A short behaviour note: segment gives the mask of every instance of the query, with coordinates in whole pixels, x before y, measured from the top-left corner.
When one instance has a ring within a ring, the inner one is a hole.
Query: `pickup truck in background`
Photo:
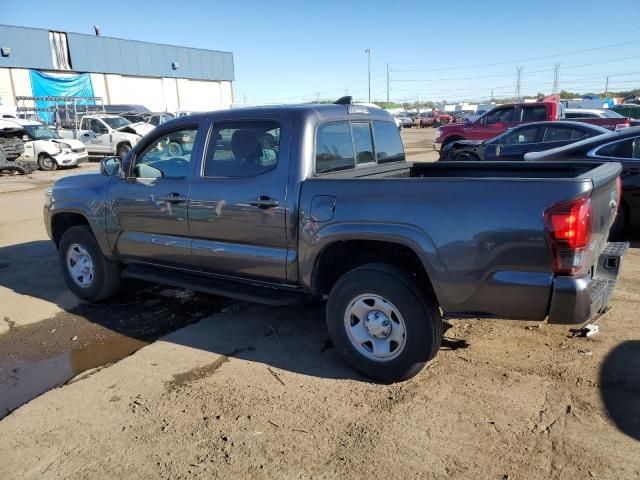
[[[86,115],[81,118],[79,123],[78,128],[60,128],[55,131],[63,138],[67,138],[79,140],[85,144],[88,154],[94,156],[105,156],[116,155],[121,157],[127,154],[141,137],[131,126],[129,121],[122,117],[117,115],[106,115]]]
[[[273,305],[287,305],[311,299],[326,299],[326,324],[336,350],[354,369],[378,381],[391,382],[413,377],[438,353],[443,337],[442,315],[531,319],[578,324],[605,310],[617,279],[626,245],[606,242],[618,203],[620,164],[464,162],[406,163],[400,136],[392,117],[382,109],[353,105],[346,98],[333,105],[306,105],[235,109],[187,116],[158,125],[123,158],[103,158],[100,172],[60,178],[47,193],[43,214],[47,232],[57,247],[66,284],[79,297],[92,302],[104,299],[116,292],[123,277],[131,277]],[[176,156],[168,147],[176,137],[189,138],[192,144]]]
[[[467,122],[460,124],[445,125],[438,128],[434,142],[434,149],[439,151],[450,142],[461,140],[484,140],[493,138],[509,129],[524,123],[561,120],[569,117],[565,115],[564,108],[557,100],[543,100],[545,101],[515,103],[499,105],[472,122]],[[632,123],[630,119],[620,116],[613,117],[607,118],[586,117],[576,118],[570,117],[573,120],[596,125],[612,130],[629,127]]]
[[[420,128],[435,127],[452,123],[453,117],[448,114],[443,112],[439,112],[434,110],[434,111],[422,113],[419,117],[419,124]]]

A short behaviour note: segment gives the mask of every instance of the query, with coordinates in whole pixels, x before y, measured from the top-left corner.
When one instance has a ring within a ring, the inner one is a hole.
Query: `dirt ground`
[[[57,266],[56,251],[46,239],[41,219],[42,188],[51,182],[52,174],[37,173],[31,178],[0,178],[0,290],[0,404],[10,413],[0,421],[0,479],[169,478],[340,478],[515,479],[640,479],[640,250],[634,238],[609,312],[597,321],[601,333],[591,338],[570,338],[569,327],[503,320],[448,319],[444,345],[433,363],[413,380],[389,386],[372,383],[344,366],[331,347],[323,322],[323,307],[270,308],[164,287],[133,283],[106,305],[79,304],[65,289]],[[402,132],[410,159],[426,158],[434,130],[413,129]]]

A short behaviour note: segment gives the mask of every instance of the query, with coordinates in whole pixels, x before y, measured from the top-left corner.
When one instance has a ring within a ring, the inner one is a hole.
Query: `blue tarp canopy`
[[[59,74],[47,74],[34,70],[30,70],[30,78],[34,97],[46,96],[69,97],[93,97],[94,95],[90,74],[86,73],[73,75]],[[39,101],[35,103],[37,109],[43,109],[51,107],[55,105],[53,102]],[[39,112],[38,115],[43,121],[50,122],[53,116],[53,113]],[[88,104],[94,104],[95,102],[89,100]]]

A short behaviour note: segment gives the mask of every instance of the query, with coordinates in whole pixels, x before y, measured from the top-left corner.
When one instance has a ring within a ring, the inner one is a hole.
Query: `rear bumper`
[[[593,276],[587,275],[576,277],[563,276],[555,277],[548,318],[548,322],[552,324],[579,324],[589,321],[593,316],[605,312],[621,271],[622,259],[628,247],[628,242],[609,242],[598,259]]]

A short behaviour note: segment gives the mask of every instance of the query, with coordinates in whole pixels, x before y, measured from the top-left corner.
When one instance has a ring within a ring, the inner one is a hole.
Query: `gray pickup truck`
[[[619,164],[463,162],[407,163],[394,119],[383,110],[345,103],[341,104],[249,108],[191,115],[164,123],[142,139],[125,158],[104,158],[100,173],[71,176],[58,180],[48,193],[43,215],[50,238],[57,244],[65,280],[77,297],[96,302],[113,294],[125,276],[274,305],[294,304],[310,298],[326,300],[326,321],[335,349],[354,369],[385,383],[410,378],[435,356],[442,342],[442,316],[498,317],[543,320],[553,323],[583,323],[606,309],[627,244],[607,242],[619,199]]]

